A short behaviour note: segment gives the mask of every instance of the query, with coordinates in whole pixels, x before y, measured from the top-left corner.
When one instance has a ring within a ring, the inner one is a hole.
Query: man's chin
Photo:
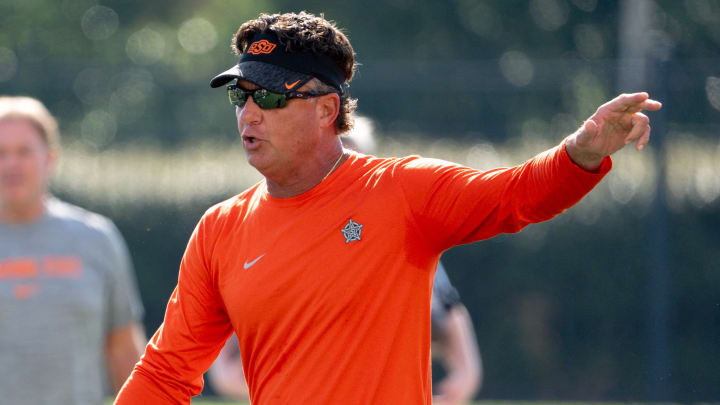
[[[6,190],[0,190],[0,208],[11,211],[21,211],[32,205],[36,203],[35,198],[29,196],[25,193],[14,193],[6,192]]]
[[[265,156],[259,153],[246,151],[246,157],[247,161],[250,165],[261,173],[266,170],[270,167],[270,163],[269,159]]]

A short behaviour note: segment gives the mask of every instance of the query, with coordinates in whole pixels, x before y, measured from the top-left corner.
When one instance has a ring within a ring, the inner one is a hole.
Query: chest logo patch
[[[263,254],[253,260],[248,262],[246,261],[243,266],[244,269],[246,270],[251,267],[263,257],[264,257],[265,254]]]
[[[361,241],[361,233],[363,225],[353,221],[351,218],[349,221],[341,231],[345,239],[345,244],[355,241]]]

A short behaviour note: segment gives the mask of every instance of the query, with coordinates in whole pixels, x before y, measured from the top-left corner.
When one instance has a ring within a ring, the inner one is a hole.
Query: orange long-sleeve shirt
[[[517,232],[527,224],[547,220],[571,206],[596,185],[612,165],[608,157],[597,173],[586,172],[571,162],[562,145],[537,156],[519,167],[482,172],[437,160],[420,158],[384,159],[354,154],[320,185],[296,197],[280,199],[269,196],[263,182],[208,210],[194,231],[181,264],[178,284],[170,299],[164,322],[147,346],[145,354],[119,394],[116,404],[186,404],[202,390],[202,373],[207,370],[233,330],[238,336],[244,368],[253,405],[310,404],[431,404],[430,355],[430,309],[433,274],[440,254],[451,246],[487,238],[502,232]]]

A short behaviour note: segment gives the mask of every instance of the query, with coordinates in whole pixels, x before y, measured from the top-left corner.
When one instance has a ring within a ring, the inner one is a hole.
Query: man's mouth
[[[261,146],[261,143],[262,139],[256,137],[251,135],[244,135],[242,136],[243,142],[243,144],[246,150],[255,150]]]

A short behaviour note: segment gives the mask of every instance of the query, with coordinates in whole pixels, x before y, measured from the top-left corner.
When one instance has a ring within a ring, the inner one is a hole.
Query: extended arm
[[[612,166],[610,155],[631,142],[637,141],[639,150],[649,141],[649,119],[640,110],[656,110],[662,107],[660,103],[649,99],[645,92],[628,95],[622,95],[600,107],[575,133],[569,136],[559,145],[538,155],[519,166],[481,171],[433,159],[409,158],[401,162],[401,168],[397,170],[400,185],[417,227],[419,239],[441,252],[452,246],[489,238],[501,233],[519,232],[526,225],[548,220],[574,205],[598,183]]]

